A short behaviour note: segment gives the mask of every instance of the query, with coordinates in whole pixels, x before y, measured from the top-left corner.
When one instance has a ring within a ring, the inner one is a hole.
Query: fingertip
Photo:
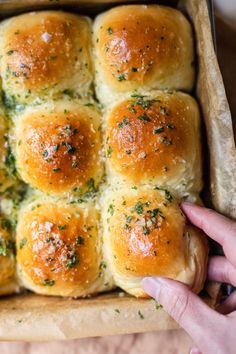
[[[190,350],[190,354],[201,354],[200,350],[197,348],[195,347]]]
[[[200,206],[188,201],[185,201],[181,203],[180,206],[182,210],[183,211],[188,215],[193,210],[194,208],[194,210],[202,207]]]
[[[146,277],[142,279],[141,284],[144,291],[149,295],[157,300],[158,295],[160,291],[160,283],[158,279],[159,278],[150,277]]]

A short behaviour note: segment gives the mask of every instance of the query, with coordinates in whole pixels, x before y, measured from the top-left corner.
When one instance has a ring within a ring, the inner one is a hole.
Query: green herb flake
[[[131,70],[133,72],[137,72],[139,70],[135,67],[132,67]]]
[[[140,310],[139,309],[138,314],[140,318],[140,319],[144,319],[144,317]]]
[[[170,122],[168,125],[167,123],[167,128],[171,130],[172,130],[176,127],[172,124]]]
[[[113,215],[114,213],[114,205],[112,204],[110,204],[107,211],[110,215]]]
[[[119,314],[120,314],[120,310],[119,309],[115,309],[114,311]]]
[[[66,266],[67,269],[70,269],[74,267],[79,263],[78,256],[76,252],[75,252],[71,255],[70,255],[67,261]]]
[[[164,136],[162,142],[166,144],[167,145],[173,145],[173,143],[171,139],[166,136]]]
[[[164,127],[162,127],[154,129],[154,134],[159,134],[163,132],[164,132]]]
[[[15,51],[16,53],[16,50],[9,50],[7,53],[8,56],[12,55]]]
[[[107,157],[111,157],[112,151],[113,151],[111,146],[109,144],[107,151]]]
[[[136,203],[135,207],[135,211],[136,211],[138,215],[139,213],[139,215],[143,213],[143,204],[141,202],[137,202],[139,203]]]
[[[125,75],[124,74],[120,74],[121,75],[118,75],[117,79],[119,80],[117,81],[122,81],[126,80]]]
[[[107,32],[111,35],[113,32],[113,30],[110,26],[107,30]]]
[[[67,226],[65,225],[60,225],[56,228],[58,228],[58,230],[62,231],[60,230],[65,230]]]
[[[157,302],[155,307],[157,311],[158,310],[164,307],[160,304],[158,303]]]
[[[118,123],[118,127],[121,129],[122,129],[124,125],[128,125],[129,123],[129,121],[127,117],[124,117],[122,121]]]
[[[20,240],[19,247],[20,250],[25,246],[27,242],[27,238],[24,238]]]
[[[106,269],[107,267],[107,266],[106,262],[102,261],[100,264],[99,268],[102,269]]]
[[[89,191],[91,192],[95,192],[96,190],[95,184],[95,180],[92,178],[88,180],[86,184],[88,188]]]
[[[127,218],[126,219],[127,223],[130,223],[132,219],[132,216],[130,215],[125,217]]]
[[[49,279],[44,279],[42,284],[45,286],[53,286],[55,284],[55,280]]]
[[[42,153],[43,158],[44,157],[47,157],[48,155],[48,151],[46,150],[45,149]]]
[[[76,244],[79,245],[84,245],[84,238],[83,237],[79,235],[79,236],[76,237]]]
[[[149,229],[145,226],[143,228],[143,234],[146,235],[150,234],[150,233]]]
[[[137,118],[140,120],[145,122],[149,122],[152,120],[146,115],[142,115]]]
[[[72,168],[77,168],[78,166],[77,162],[72,162]]]
[[[160,113],[164,115],[169,116],[169,112],[167,108],[162,106],[160,106]]]
[[[57,144],[53,146],[53,151],[58,151],[59,149],[59,144]]]

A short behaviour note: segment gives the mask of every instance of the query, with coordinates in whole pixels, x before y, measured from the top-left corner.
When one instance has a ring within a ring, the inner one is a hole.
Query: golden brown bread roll
[[[0,219],[0,295],[4,295],[13,293],[19,290],[16,280],[16,276],[15,247],[15,243],[12,234],[11,226],[9,221],[1,216]]]
[[[106,191],[106,195],[104,200],[103,219],[105,229],[104,233],[105,251],[108,258],[108,262],[116,284],[129,293],[139,297],[146,297],[145,293],[141,287],[141,279],[145,276],[163,276],[172,278],[183,282],[190,286],[195,292],[199,292],[202,288],[205,280],[206,272],[206,266],[208,251],[206,240],[202,232],[191,226],[186,224],[186,220],[179,207],[177,202],[168,190],[157,187],[149,187],[151,186],[132,188],[123,186],[123,189],[114,187]]]
[[[99,217],[93,202],[79,204],[72,204],[68,201],[58,201],[40,198],[23,206],[20,212],[18,221],[16,238],[17,242],[17,255],[18,273],[21,283],[27,288],[41,294],[67,296],[84,296],[107,289],[111,286],[112,282],[102,257],[101,240],[98,228]]]
[[[194,56],[192,31],[189,23],[181,12],[172,8],[154,5],[130,5],[116,7],[98,16],[95,21],[93,30],[94,34],[95,62],[96,74],[95,79],[97,96],[103,104],[107,104],[123,93],[130,92],[137,89],[140,93],[152,89],[162,89],[191,90],[194,80],[194,69],[193,62]]]
[[[21,177],[25,182],[42,191],[51,194],[61,194],[72,191],[76,188],[79,192],[90,190],[98,185],[103,172],[103,165],[100,155],[101,146],[100,117],[95,107],[88,107],[84,104],[70,101],[61,101],[54,103],[50,103],[34,107],[30,106],[16,118],[16,126],[14,132],[15,140],[16,163],[18,171]]]
[[[18,277],[24,287],[40,294],[66,296],[84,296],[111,289],[116,285],[139,298],[147,296],[141,288],[141,278],[150,275],[165,276],[182,281],[198,292],[202,289],[205,277],[208,247],[204,236],[199,230],[187,224],[178,204],[184,197],[196,202],[202,187],[202,172],[199,110],[196,101],[187,94],[172,90],[191,91],[194,79],[194,56],[191,26],[181,12],[171,8],[154,5],[129,5],[114,8],[98,16],[94,21],[93,50],[90,19],[58,11],[45,11],[25,14],[3,21],[0,26],[0,72],[7,111],[12,121],[9,137],[16,164],[17,175],[31,188],[19,211],[16,232]],[[96,94],[104,110],[104,115],[102,119],[92,96],[93,74],[95,78]],[[4,164],[7,146],[1,142],[4,132],[0,131],[0,175],[1,180],[1,160]],[[104,177],[104,155],[106,155],[106,172]]]
[[[190,96],[186,94],[178,92],[171,92],[156,91],[148,95],[143,96],[135,94],[128,98],[121,101],[110,109],[107,116],[106,143],[106,147],[108,171],[109,180],[111,184],[116,183],[117,180],[135,184],[146,183],[157,184],[168,187],[175,190],[178,194],[182,196],[188,193],[200,193],[202,186],[202,172],[200,134],[200,118],[198,106],[195,100]]]
[[[14,17],[2,22],[0,32],[1,37],[0,48],[1,61],[0,62],[0,68],[4,89],[9,102],[15,103],[36,102],[63,94],[71,95],[87,96],[91,88],[93,72],[90,53],[91,45],[91,31],[90,20],[86,17],[81,17],[76,15],[58,11],[44,11],[29,13]]]

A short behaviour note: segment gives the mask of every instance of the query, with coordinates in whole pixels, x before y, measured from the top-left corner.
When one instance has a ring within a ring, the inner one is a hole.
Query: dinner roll
[[[95,76],[97,96],[102,103],[106,104],[113,101],[117,95],[135,90],[139,90],[141,92],[152,89],[164,89],[191,90],[194,82],[194,69],[193,64],[194,56],[192,31],[189,23],[181,12],[172,8],[154,5],[130,5],[116,7],[98,16],[95,21],[94,26],[94,39],[96,76]]]
[[[168,190],[156,187],[139,187],[136,189],[125,187],[122,189],[111,189],[106,192],[106,197],[104,203],[103,220],[105,227],[104,233],[106,252],[111,270],[117,285],[129,293],[138,297],[145,297],[146,295],[141,286],[141,281],[144,276],[163,276],[182,281],[191,287],[195,292],[199,292],[202,288],[205,280],[208,249],[205,237],[200,230],[186,224],[186,220],[179,207],[177,202]]]
[[[200,132],[200,118],[198,106],[195,100],[190,96],[186,94],[178,92],[172,92],[156,91],[146,96],[136,95],[132,95],[127,99],[121,101],[111,108],[107,116],[106,143],[107,165],[107,173],[111,184],[115,184],[117,179],[135,184],[141,183],[144,184],[157,184],[174,189],[181,196],[188,193],[199,193],[202,187],[202,170],[201,155]]]
[[[16,118],[16,126],[14,131],[16,162],[18,172],[22,179],[33,187],[50,194],[62,194],[77,189],[77,191],[82,192],[95,190],[99,182],[103,172],[103,166],[100,155],[101,146],[100,117],[96,107],[88,107],[81,103],[77,103],[68,101],[47,104],[35,107],[29,107]]]
[[[0,107],[0,194],[7,190],[7,188],[11,187],[15,182],[14,178],[11,176],[15,171],[14,157],[11,150],[8,142],[7,131],[7,125],[6,118],[3,112]]]
[[[13,104],[17,102],[23,103],[37,101],[63,94],[73,96],[87,96],[91,86],[93,71],[90,52],[91,44],[91,26],[89,18],[59,11],[44,11],[24,14],[9,19],[2,22],[0,32],[1,36],[0,51],[1,58],[0,65],[0,69],[3,82],[3,88],[8,98],[8,102]]]
[[[98,228],[98,214],[92,202],[77,204],[70,204],[68,200],[64,201],[41,199],[36,200],[25,204],[20,211],[16,233],[18,274],[22,284],[27,288],[41,294],[65,296],[85,296],[91,294],[109,287],[108,270],[102,258],[101,241]]]
[[[0,217],[0,295],[10,294],[14,292],[18,291],[19,288],[16,282],[15,270],[16,266],[15,257],[15,243],[12,237],[11,225],[9,221],[1,216]]]

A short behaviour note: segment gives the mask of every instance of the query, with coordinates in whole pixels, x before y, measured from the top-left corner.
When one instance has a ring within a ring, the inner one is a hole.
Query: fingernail
[[[157,300],[158,300],[161,287],[161,283],[158,278],[148,277],[147,277],[142,280],[142,286],[145,292]]]
[[[186,207],[184,206],[191,207],[195,205],[195,204],[191,202],[187,201],[185,201],[180,204],[181,206],[182,207]]]

